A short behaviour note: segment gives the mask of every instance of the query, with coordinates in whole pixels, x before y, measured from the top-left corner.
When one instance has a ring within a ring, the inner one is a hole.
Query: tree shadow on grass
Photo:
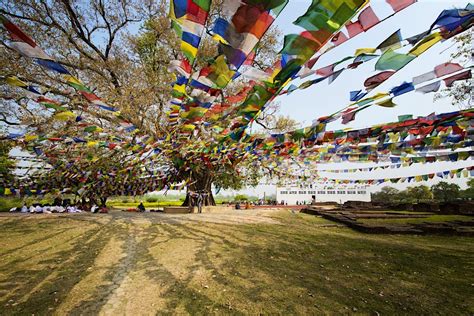
[[[9,281],[1,285],[1,289],[7,291],[9,295],[0,299],[0,306],[7,314],[18,315],[42,315],[49,314],[63,301],[70,291],[87,273],[87,269],[93,265],[96,255],[106,244],[108,240],[108,233],[106,229],[102,228],[88,230],[74,241],[72,249],[59,252],[55,254],[53,258],[43,260],[40,264],[42,269],[29,269],[12,273],[9,277]],[[61,264],[52,270],[47,269],[45,265],[57,263],[59,259],[62,261],[66,260],[67,264]],[[91,240],[87,247],[84,247],[85,242]],[[24,302],[21,300],[28,295],[28,300]],[[37,286],[36,292],[30,292]],[[52,273],[56,273],[55,277],[51,278]],[[14,265],[10,268],[14,269]]]

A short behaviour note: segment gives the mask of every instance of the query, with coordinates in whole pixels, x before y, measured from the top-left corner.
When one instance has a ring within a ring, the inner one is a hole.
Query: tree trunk
[[[199,173],[193,172],[191,175],[192,182],[187,186],[187,194],[182,206],[198,206],[199,200],[199,194],[201,194],[202,200],[202,206],[215,206],[216,204],[212,194],[212,177],[207,169],[205,172]]]
[[[101,197],[100,199],[100,203],[101,203],[100,207],[106,207],[106,205],[107,197]]]

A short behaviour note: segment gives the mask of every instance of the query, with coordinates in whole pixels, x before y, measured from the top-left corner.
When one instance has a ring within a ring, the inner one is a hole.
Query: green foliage
[[[468,188],[467,189],[460,192],[460,196],[464,199],[467,199],[474,200],[474,178],[473,178],[467,181]]]
[[[151,203],[159,201],[158,200],[158,198],[154,197],[148,197],[147,196],[146,201]]]
[[[425,185],[418,185],[420,186],[411,187],[407,188],[406,192],[407,196],[408,199],[412,199],[416,202],[425,202],[431,200],[433,196],[431,192],[429,187]]]
[[[374,202],[397,203],[413,203],[426,202],[432,200],[432,194],[429,188],[424,185],[419,185],[421,186],[409,187],[405,190],[401,191],[391,187],[384,187],[380,192],[372,194],[372,199]]]
[[[16,207],[21,207],[23,204],[22,200],[18,198],[14,197],[0,197],[0,212],[5,212],[10,210],[11,208]]]
[[[15,164],[13,160],[9,158],[9,153],[12,148],[12,144],[9,142],[5,141],[1,141],[0,144],[0,181],[2,180],[6,183],[13,180],[13,175],[12,171]]]
[[[474,178],[470,179],[467,181],[467,183],[469,189],[473,189],[474,191]]]
[[[372,201],[377,202],[399,202],[395,200],[399,196],[400,191],[394,188],[387,186],[382,188],[380,192],[375,192],[377,193],[372,194]]]
[[[237,201],[247,201],[249,199],[247,195],[243,194],[239,194],[235,196],[234,200]]]
[[[228,189],[239,190],[243,188],[244,184],[243,178],[239,175],[237,170],[231,166],[225,165],[227,166],[221,166],[215,176],[213,184],[217,187],[225,190]]]
[[[437,184],[432,186],[431,189],[434,199],[446,202],[455,200],[460,197],[460,188],[457,184],[444,182],[440,182]]]

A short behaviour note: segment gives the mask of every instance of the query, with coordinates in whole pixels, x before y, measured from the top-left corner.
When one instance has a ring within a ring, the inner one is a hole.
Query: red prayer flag
[[[236,12],[232,18],[232,22],[237,33],[250,33],[257,21],[264,12],[266,12],[256,6],[244,4],[238,8]]]
[[[366,31],[381,21],[378,18],[375,14],[372,8],[369,6],[361,12],[358,18],[358,20],[362,27],[364,31]]]
[[[396,72],[394,71],[384,71],[370,77],[364,82],[364,86],[367,88],[373,88],[379,85],[390,77]]]
[[[359,21],[355,21],[357,22],[351,22],[345,25],[348,32],[350,38],[354,37],[355,36],[364,31],[362,26]]]
[[[337,46],[348,40],[347,36],[342,32],[338,32],[331,40],[331,42],[336,46]]]
[[[250,32],[258,38],[260,39],[273,22],[274,20],[273,16],[270,15],[269,12],[265,11],[259,17],[255,24],[251,29]]]
[[[3,23],[3,24],[7,30],[8,30],[11,37],[14,41],[21,41],[26,43],[33,47],[37,46],[33,39],[32,39],[21,30],[21,29],[11,22],[4,18]]]
[[[451,63],[447,62],[449,63],[444,63],[435,67],[434,69],[435,73],[438,78],[461,70],[464,69],[463,67],[456,63]]]
[[[196,23],[203,25],[205,24],[208,14],[208,12],[202,9],[202,8],[192,1],[188,1],[187,8],[187,19]]]
[[[392,8],[395,12],[397,12],[417,2],[417,0],[386,0],[386,1]]]
[[[353,112],[346,113],[342,115],[342,124],[346,124],[354,120],[355,118],[355,116],[357,112],[355,111]]]
[[[315,64],[319,58],[320,56],[310,59],[305,65],[307,65],[305,66],[311,69]]]
[[[316,74],[323,76],[328,76],[334,72],[334,65],[332,64],[330,65],[316,70]]]
[[[469,69],[463,72],[452,76],[448,78],[444,79],[445,84],[447,87],[451,87],[454,82],[459,80],[463,80],[472,78],[471,70]]]

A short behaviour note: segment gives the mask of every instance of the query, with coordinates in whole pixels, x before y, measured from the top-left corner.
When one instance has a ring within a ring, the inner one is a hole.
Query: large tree
[[[105,197],[121,192],[119,180],[105,180],[112,171],[121,164],[121,172],[134,173],[126,178],[129,186],[150,189],[163,188],[172,183],[185,183],[190,191],[203,191],[208,193],[204,204],[214,204],[211,191],[212,185],[222,188],[241,188],[244,182],[256,184],[262,173],[261,167],[266,161],[252,159],[241,151],[254,140],[249,137],[241,139],[237,146],[231,140],[221,139],[219,133],[202,124],[189,135],[184,135],[174,126],[170,125],[167,114],[174,77],[167,69],[171,61],[178,59],[180,54],[180,41],[171,27],[166,1],[135,0],[131,1],[111,1],[95,0],[87,2],[63,0],[47,1],[20,0],[1,4],[0,13],[20,26],[51,56],[111,106],[121,111],[115,114],[104,113],[89,105],[87,100],[73,90],[63,77],[47,71],[32,60],[20,55],[9,46],[8,32],[0,33],[0,69],[4,82],[16,78],[29,85],[35,85],[45,96],[56,101],[53,112],[15,87],[5,84],[0,87],[0,119],[6,132],[19,128],[32,137],[32,141],[21,144],[24,149],[40,151],[47,162],[56,166],[54,173],[36,175],[43,181],[69,187],[77,191],[81,188],[88,188],[90,198],[100,195]],[[254,68],[264,69],[273,64],[278,44],[278,30],[271,28],[255,48]],[[166,179],[160,174],[159,181],[148,179],[146,168],[155,168],[155,157],[140,163],[128,157],[132,155],[144,155],[142,143],[167,156],[167,161],[159,158],[161,166],[169,167]],[[197,62],[192,65],[196,71],[219,53],[216,42],[208,37],[203,37]],[[295,126],[295,122],[286,118],[275,119],[273,114],[256,120],[272,132],[292,130]],[[220,99],[237,94],[249,85],[248,80],[242,79],[231,83],[221,90]],[[72,166],[79,168],[86,177],[81,180],[56,181]],[[214,1],[206,27],[208,33],[210,26],[221,13],[220,1]],[[117,131],[117,126],[125,121],[138,128],[129,136]],[[230,126],[237,113],[231,111],[228,115],[220,118],[218,126]],[[124,152],[116,155],[105,154],[111,142]],[[99,177],[102,182],[100,190],[94,190],[88,181],[96,181]],[[70,111],[80,114],[74,118],[58,119]],[[63,146],[65,138],[75,140]],[[144,193],[140,190],[126,191]],[[82,141],[78,145],[76,138]]]

